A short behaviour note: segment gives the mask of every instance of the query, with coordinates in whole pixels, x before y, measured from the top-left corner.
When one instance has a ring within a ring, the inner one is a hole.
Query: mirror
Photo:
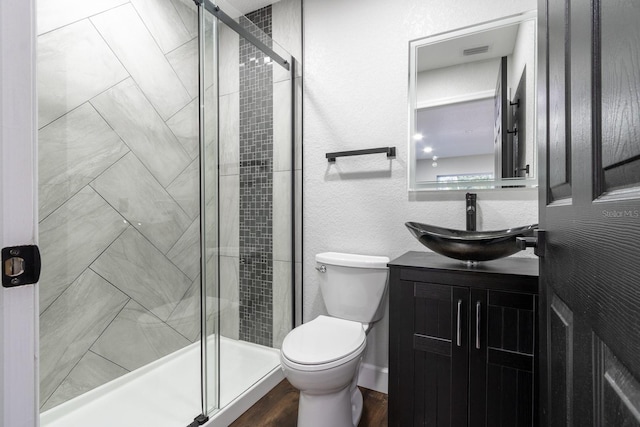
[[[415,40],[410,42],[410,66],[409,102],[410,120],[408,182],[410,191],[429,190],[463,190],[537,187],[536,166],[535,122],[536,76],[536,11],[522,14]]]

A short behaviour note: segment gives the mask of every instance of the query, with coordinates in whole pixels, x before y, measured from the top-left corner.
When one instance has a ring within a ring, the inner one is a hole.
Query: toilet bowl
[[[282,372],[292,385],[300,391],[298,418],[298,427],[357,427],[362,411],[362,396],[357,386],[358,371],[367,343],[367,333],[371,323],[377,321],[382,315],[380,308],[386,289],[388,272],[387,267],[389,258],[335,253],[323,253],[316,256],[319,271],[322,276],[320,286],[329,316],[321,315],[310,321],[293,329],[284,339],[280,355]]]
[[[362,408],[362,397],[356,383],[358,370],[366,345],[366,336],[361,323],[345,320],[321,316],[293,330],[284,340],[280,356],[282,368],[285,376],[294,387],[300,391],[300,398],[298,418],[298,426],[303,427],[329,426],[342,427],[352,427],[358,424]]]

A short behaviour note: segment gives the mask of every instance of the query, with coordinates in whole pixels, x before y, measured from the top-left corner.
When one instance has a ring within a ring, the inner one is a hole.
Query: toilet
[[[387,289],[389,257],[371,256],[328,252],[315,255],[320,279],[320,289],[329,316],[321,315],[313,320],[293,329],[284,339],[280,355],[282,371],[291,384],[300,391],[298,422],[298,427],[356,427],[361,417],[363,398],[357,386],[359,366],[366,347],[366,336],[373,323],[382,317],[384,310],[383,300]]]

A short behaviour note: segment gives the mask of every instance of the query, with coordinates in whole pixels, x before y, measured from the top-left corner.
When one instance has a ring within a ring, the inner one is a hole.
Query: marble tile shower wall
[[[193,342],[199,338],[199,237],[196,15],[192,0],[52,0],[38,4],[38,77],[39,109],[40,246],[44,257],[40,290],[41,332],[41,403],[44,411]],[[219,257],[221,334],[238,340],[240,327],[239,289],[240,273],[240,107],[239,36],[224,26],[219,27],[220,66],[219,71],[219,147],[207,137],[208,154],[220,160],[211,188],[219,188],[218,207],[206,221],[214,225],[219,211],[219,241],[206,242]],[[291,84],[289,75],[278,67],[273,71],[272,272],[272,345],[278,348],[292,324],[291,268],[300,276],[301,194],[296,198],[296,258],[291,255]],[[300,0],[280,0],[272,8],[273,37],[292,42],[287,47],[300,57]],[[296,189],[301,189],[301,145],[296,146]],[[206,264],[217,271],[216,256]],[[206,102],[213,102],[212,91],[206,91]],[[217,202],[207,199],[207,207]]]
[[[41,323],[40,362],[42,410],[48,409],[198,340],[199,231],[196,14],[192,2],[184,0],[53,0],[39,4],[38,69],[39,116],[40,242],[43,258],[40,297]]]

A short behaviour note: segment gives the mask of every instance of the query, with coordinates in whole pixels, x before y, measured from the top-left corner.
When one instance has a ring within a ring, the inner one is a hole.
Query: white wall
[[[436,182],[438,176],[447,175],[472,174],[483,173],[494,173],[494,154],[487,155],[465,156],[438,158],[437,163],[437,167],[433,167],[433,159],[421,159],[416,162],[416,182]]]
[[[536,0],[431,0],[397,0],[392,4],[382,0],[304,0],[304,172],[304,319],[309,320],[326,311],[318,287],[318,274],[314,268],[314,255],[325,250],[384,255],[394,258],[409,250],[426,251],[405,229],[404,222],[412,220],[434,223],[446,227],[460,228],[465,226],[464,192],[408,194],[407,190],[408,86],[408,42],[413,39],[536,8]],[[496,229],[537,222],[537,195],[535,190],[478,192],[479,229]],[[365,362],[381,367],[388,367],[388,315],[369,334],[369,346]],[[389,161],[382,154],[338,159],[333,166],[326,161],[325,152],[369,148],[388,145],[397,147],[397,158]]]
[[[500,58],[493,58],[488,60],[462,64],[422,72],[417,75],[416,83],[416,101],[419,108],[422,103],[432,102],[437,100],[462,96],[487,91],[495,91],[500,65]]]
[[[526,66],[526,97],[527,101],[526,120],[527,150],[526,155],[526,163],[532,165],[536,154],[532,147],[532,143],[535,130],[535,108],[529,108],[534,105],[536,87],[534,78],[533,78],[536,67],[535,60],[535,37],[536,25],[535,21],[530,20],[521,24],[519,27],[513,54],[509,58],[508,77],[511,97],[517,89],[523,71]]]

